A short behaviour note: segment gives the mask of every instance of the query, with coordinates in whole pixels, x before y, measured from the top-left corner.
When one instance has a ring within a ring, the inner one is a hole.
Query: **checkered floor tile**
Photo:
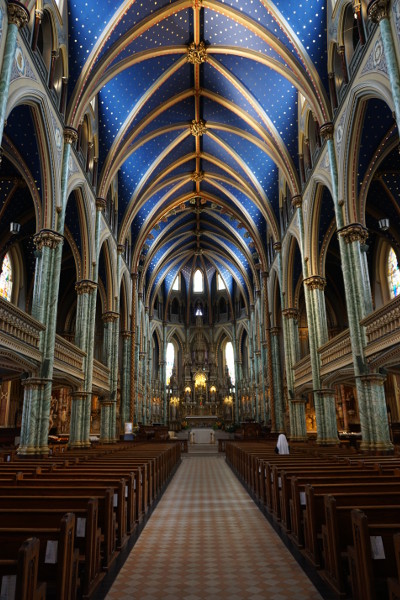
[[[226,464],[223,456],[190,456],[184,458],[179,468],[117,577],[107,596],[107,600],[137,599],[144,600],[322,600],[320,595]]]

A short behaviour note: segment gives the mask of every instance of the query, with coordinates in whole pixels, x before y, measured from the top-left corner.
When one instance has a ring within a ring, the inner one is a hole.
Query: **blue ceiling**
[[[168,291],[180,268],[189,272],[197,262],[189,259],[198,249],[202,250],[203,263],[218,269],[231,289],[234,281],[245,287],[255,285],[254,253],[265,264],[267,236],[277,237],[279,217],[279,178],[291,173],[291,186],[300,185],[297,171],[298,87],[311,93],[309,101],[317,110],[321,98],[326,98],[326,67],[327,61],[325,4],[323,0],[285,0],[272,4],[264,0],[209,0],[206,7],[192,0],[168,0],[81,2],[69,1],[69,105],[67,117],[71,125],[77,126],[95,92],[98,100],[99,195],[106,196],[113,179],[118,180],[118,219],[120,244],[130,232],[135,251],[132,270],[140,270],[144,285],[164,283]],[[187,48],[192,42],[205,44],[207,51],[206,61],[195,65],[187,59]],[[201,136],[193,136],[188,125],[201,120],[205,122],[206,129]]]

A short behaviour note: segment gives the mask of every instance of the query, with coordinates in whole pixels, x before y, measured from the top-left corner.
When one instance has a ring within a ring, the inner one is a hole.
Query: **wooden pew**
[[[74,548],[79,550],[79,577],[81,594],[85,597],[91,596],[101,581],[101,573],[100,544],[101,532],[97,526],[98,506],[97,498],[89,500],[86,507],[79,506],[62,501],[63,506],[54,507],[54,498],[52,502],[53,507],[39,508],[34,507],[35,504],[43,504],[40,498],[35,498],[36,502],[31,499],[20,498],[1,498],[0,515],[0,528],[8,527],[17,528],[57,527],[67,510],[75,515],[75,533]]]
[[[55,508],[67,505],[78,507],[86,508],[90,499],[96,498],[98,502],[98,525],[101,529],[102,535],[102,563],[103,569],[108,570],[116,557],[116,519],[113,510],[114,489],[110,488],[96,492],[91,488],[76,488],[72,487],[55,488],[49,489],[45,487],[40,487],[0,486],[0,506],[8,506],[7,499],[13,497],[13,502],[16,503],[18,498],[28,499],[34,508]]]
[[[394,547],[395,557],[397,568],[397,577],[388,577],[388,582],[389,600],[400,600],[400,533],[396,533],[393,537],[393,543]]]
[[[341,595],[350,593],[348,564],[347,547],[353,543],[352,532],[352,520],[351,513],[354,508],[361,510],[367,516],[370,523],[393,523],[398,519],[400,512],[400,494],[384,498],[386,504],[382,505],[382,497],[371,493],[370,497],[366,493],[360,498],[354,495],[348,497],[344,496],[337,502],[335,497],[327,495],[324,499],[325,509],[325,524],[322,529],[324,565],[323,577],[337,594]],[[347,504],[341,505],[341,502],[347,502]],[[389,501],[396,504],[388,504]]]
[[[46,596],[46,582],[38,583],[38,577],[40,542],[37,538],[29,538],[20,545],[17,553],[14,558],[9,548],[5,549],[8,557],[0,559],[0,589],[7,588],[6,597],[13,594],[7,592],[15,586],[15,598],[19,600],[45,600]],[[4,582],[3,578],[7,579]]]
[[[349,553],[349,560],[352,591],[354,600],[383,600],[388,597],[387,579],[398,574],[394,544],[394,535],[400,532],[400,522],[369,524],[367,516],[360,510],[354,509],[351,514],[353,537],[353,548]],[[372,545],[377,553],[374,555]],[[379,552],[382,547],[383,553]]]
[[[310,485],[306,485],[305,489],[306,503],[305,510],[303,511],[304,531],[304,554],[311,564],[315,566],[320,566],[321,562],[321,557],[322,541],[321,532],[325,517],[324,497],[327,493],[338,498],[344,495],[368,493],[371,489],[372,483],[351,483],[341,484],[339,481],[334,483]],[[373,492],[375,495],[389,493],[400,493],[400,483],[380,483],[376,481],[373,484]],[[367,500],[364,504],[368,504]]]
[[[1,553],[5,552],[9,555],[13,555],[30,534],[39,540],[40,546],[39,554],[38,575],[40,580],[46,582],[47,594],[55,594],[58,600],[75,600],[77,593],[78,552],[74,550],[75,515],[68,513],[62,517],[58,527],[34,527],[24,528],[0,527]],[[50,551],[54,548],[54,553]]]

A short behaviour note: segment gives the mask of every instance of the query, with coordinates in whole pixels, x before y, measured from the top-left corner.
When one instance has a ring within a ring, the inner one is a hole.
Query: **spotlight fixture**
[[[383,231],[387,231],[389,228],[389,219],[385,218],[384,219],[380,219],[378,222],[379,228]]]
[[[21,225],[20,224],[15,222],[11,222],[10,225],[10,230],[11,234],[15,235],[19,233]]]

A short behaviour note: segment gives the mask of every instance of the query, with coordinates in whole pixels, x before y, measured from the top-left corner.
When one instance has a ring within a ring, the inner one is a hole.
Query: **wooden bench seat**
[[[39,580],[45,582],[48,596],[54,595],[59,600],[74,600],[77,596],[77,590],[78,580],[77,575],[79,562],[78,551],[74,551],[75,516],[71,513],[67,513],[61,518],[58,527],[20,527],[16,528],[8,527],[0,527],[0,556],[1,560],[15,554],[29,535],[38,539],[40,544],[39,554],[38,575]]]
[[[8,558],[0,559],[0,590],[4,586],[7,590],[15,588],[15,598],[19,600],[45,600],[46,596],[46,583],[38,581],[40,541],[36,538],[29,538],[23,541],[15,555],[8,547],[7,552]],[[4,582],[3,578],[7,579]]]

